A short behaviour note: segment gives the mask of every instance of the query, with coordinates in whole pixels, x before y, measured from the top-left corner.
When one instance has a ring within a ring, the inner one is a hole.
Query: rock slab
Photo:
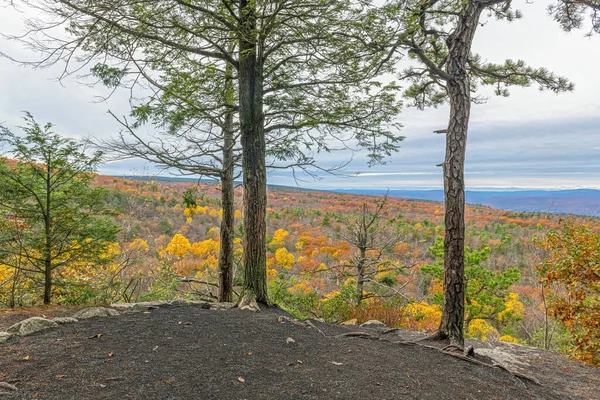
[[[61,325],[78,322],[78,319],[71,317],[56,317],[51,320],[53,321],[60,325]]]
[[[8,328],[7,333],[22,336],[26,336],[34,333],[40,331],[52,328],[55,328],[59,326],[56,322],[44,318],[38,317],[32,317],[15,324]]]
[[[7,341],[13,335],[7,332],[0,332],[0,343],[3,343]]]
[[[117,311],[109,308],[99,307],[90,307],[92,308],[87,308],[79,311],[72,316],[72,318],[79,319],[86,319],[90,318],[99,317],[118,316],[119,314]]]
[[[376,327],[387,328],[387,325],[384,323],[378,320],[369,320],[360,325],[362,327]]]

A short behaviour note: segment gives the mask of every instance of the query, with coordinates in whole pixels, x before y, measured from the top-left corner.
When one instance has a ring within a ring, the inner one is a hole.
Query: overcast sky
[[[473,106],[467,149],[466,182],[468,188],[600,188],[600,79],[597,74],[600,63],[600,37],[586,38],[581,30],[565,34],[545,12],[546,1],[530,4],[514,0],[512,4],[523,11],[524,19],[511,23],[490,21],[478,29],[473,50],[487,60],[500,63],[508,58],[524,60],[533,66],[543,66],[575,82],[575,92],[557,95],[547,92],[539,92],[536,87],[512,89],[509,98],[492,97],[486,104]],[[23,109],[30,111],[39,122],[53,121],[56,132],[77,138],[82,136],[111,137],[120,129],[106,112],[109,108],[117,114],[128,114],[129,105],[125,95],[112,97],[108,102],[98,102],[98,96],[107,93],[100,87],[85,87],[70,79],[61,84],[54,80],[61,70],[33,70],[13,64],[8,59],[0,58],[0,123],[11,128],[20,124]],[[309,180],[301,183],[303,187],[326,188],[366,188],[417,189],[442,187],[441,168],[435,166],[444,160],[444,136],[432,132],[447,126],[448,107],[424,111],[406,108],[400,118],[404,126],[402,133],[406,138],[399,153],[393,156],[386,165],[367,168],[364,155],[356,154],[352,162],[346,169],[347,177],[332,176],[316,181]],[[135,160],[101,166],[100,173],[123,175],[151,173],[156,170]],[[23,32],[22,15],[0,7],[0,33],[18,34]],[[0,51],[22,58],[34,58],[16,43],[0,38]],[[288,172],[277,171],[269,175],[269,184],[296,185]],[[349,159],[349,153],[340,151],[321,157],[325,166]]]

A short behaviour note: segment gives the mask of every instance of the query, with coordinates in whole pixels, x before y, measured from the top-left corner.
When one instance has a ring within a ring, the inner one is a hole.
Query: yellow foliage
[[[499,340],[503,342],[514,343],[519,343],[519,340],[516,338],[512,336],[508,335],[504,335],[500,337]]]
[[[469,324],[467,334],[468,337],[472,338],[476,338],[485,341],[489,340],[487,339],[495,340],[499,339],[500,335],[496,329],[483,319],[473,319]]]
[[[274,234],[272,239],[270,243],[270,245],[275,246],[275,247],[282,246],[285,244],[285,240],[286,238],[289,234],[286,230],[282,229],[278,229]]]
[[[240,238],[234,238],[233,242],[235,246],[236,245],[240,245],[242,243],[242,239]]]
[[[441,306],[421,301],[408,304],[404,310],[404,316],[402,320],[402,326],[408,329],[413,330],[433,332],[438,328],[442,314]]]
[[[499,321],[503,322],[507,319],[514,317],[524,317],[524,304],[519,301],[519,294],[512,292],[506,296],[505,301],[505,309],[498,313],[498,317]]]
[[[202,259],[206,259],[211,256],[216,257],[218,254],[220,249],[220,245],[217,241],[210,239],[203,241],[194,243],[191,247],[190,252],[197,257]]]
[[[326,302],[330,300],[335,298],[340,295],[340,291],[335,290],[326,294],[323,299],[319,300],[322,302]]]
[[[209,229],[206,234],[206,237],[210,239],[217,239],[220,235],[220,229],[217,227],[213,227]]]
[[[130,250],[137,250],[144,251],[146,252],[150,250],[149,245],[146,240],[139,238],[137,238],[132,241],[125,244],[124,247],[125,247]]]
[[[298,295],[299,294],[307,295],[313,292],[313,289],[305,282],[301,282],[289,288],[288,287],[288,292]]]
[[[275,260],[278,265],[286,269],[290,269],[295,261],[295,258],[293,254],[288,253],[287,249],[286,249],[282,247],[282,248],[277,249],[275,253]]]
[[[188,239],[183,235],[178,233],[174,236],[165,249],[166,253],[172,256],[178,257],[182,257],[191,249],[191,245]]]
[[[187,219],[186,217],[186,223],[190,223],[194,220],[193,219],[192,217],[188,217]]]
[[[276,278],[278,274],[277,270],[270,268],[268,268],[267,271],[267,276],[268,280],[271,280]]]
[[[220,213],[222,216],[222,212],[218,211],[215,209],[211,209],[209,213],[209,215],[211,218],[215,218],[220,216]]]
[[[243,216],[242,215],[241,211],[236,209],[234,212],[234,217],[235,219],[239,219]]]

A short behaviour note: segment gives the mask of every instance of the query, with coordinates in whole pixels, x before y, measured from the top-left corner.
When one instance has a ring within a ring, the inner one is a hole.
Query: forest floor
[[[322,324],[314,321],[308,323],[296,321],[279,309],[264,309],[258,313],[240,310],[208,310],[197,307],[169,307],[105,318],[88,319],[24,337],[12,337],[0,347],[0,381],[16,386],[18,391],[0,390],[0,399],[368,399],[600,399],[600,370],[582,364],[551,353],[515,345],[500,345],[508,349],[504,359],[539,384],[496,367],[479,365],[442,352],[431,343],[414,344],[406,341],[416,338],[416,334],[403,331]],[[0,332],[14,322],[10,313],[1,313]],[[499,348],[477,341],[475,348],[488,355]],[[74,309],[40,310],[49,316],[70,315]],[[356,331],[366,332],[363,337],[343,336]],[[490,362],[488,358],[479,356],[481,361]]]

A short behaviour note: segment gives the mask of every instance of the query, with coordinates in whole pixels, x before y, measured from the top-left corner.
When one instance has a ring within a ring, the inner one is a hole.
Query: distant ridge
[[[531,212],[561,214],[570,214],[600,217],[600,190],[590,189],[570,189],[566,190],[492,190],[486,191],[466,190],[466,203],[471,204],[479,204],[498,209],[520,212]],[[271,189],[277,189],[312,192],[332,192],[352,194],[382,196],[388,191],[381,189],[313,189],[294,186],[274,185],[267,185]],[[389,190],[389,196],[393,197],[431,201],[443,201],[443,190]],[[150,180],[180,182],[215,184],[217,181],[213,179],[201,179],[186,177],[164,176],[114,176],[121,178],[146,181]]]
[[[517,190],[495,191],[466,191],[466,202],[470,204],[479,204],[499,209],[522,212],[538,212],[560,214],[573,214],[600,217],[600,190],[588,189],[573,189],[571,190]],[[443,201],[443,190],[390,190],[389,195],[393,197],[435,201]],[[371,195],[383,195],[389,191],[384,190],[364,189],[338,189],[337,192],[345,193]]]

